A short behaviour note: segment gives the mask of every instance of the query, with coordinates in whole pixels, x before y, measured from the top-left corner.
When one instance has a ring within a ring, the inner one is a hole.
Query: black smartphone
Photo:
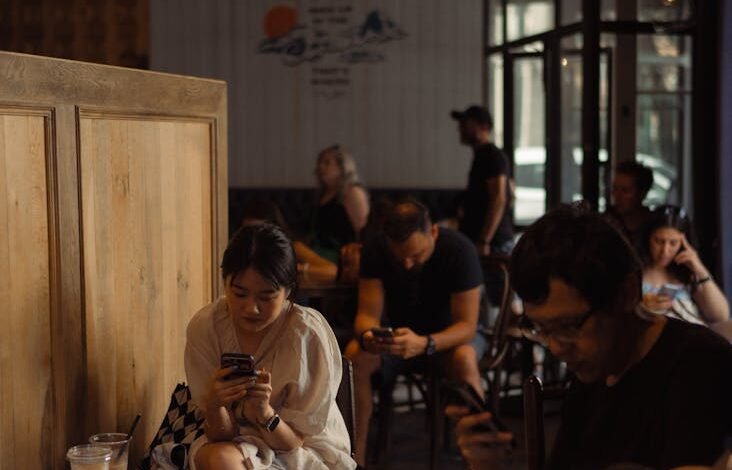
[[[392,328],[390,327],[380,327],[376,328],[372,328],[371,330],[374,337],[379,338],[391,338],[394,336],[394,332]]]
[[[452,404],[467,407],[471,414],[475,414],[490,411],[483,400],[471,385],[465,382],[459,381],[448,383],[445,388],[446,400],[448,404]],[[478,431],[499,432],[511,432],[496,416],[492,416],[491,420],[487,423],[480,423],[473,428]]]
[[[224,378],[227,380],[242,377],[254,377],[258,375],[258,372],[255,368],[255,359],[253,355],[238,353],[223,353],[221,356],[221,368],[227,368],[236,367],[236,369]]]

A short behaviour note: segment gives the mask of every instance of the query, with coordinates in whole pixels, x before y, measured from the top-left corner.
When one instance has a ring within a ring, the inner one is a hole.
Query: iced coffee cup
[[[122,433],[101,433],[90,436],[89,440],[90,444],[94,445],[107,447],[111,449],[111,459],[109,463],[109,470],[127,470],[128,466],[128,454],[129,448],[127,435]]]
[[[112,455],[112,451],[109,447],[92,444],[76,445],[70,448],[67,453],[67,460],[70,462],[71,470],[109,470],[109,465]]]

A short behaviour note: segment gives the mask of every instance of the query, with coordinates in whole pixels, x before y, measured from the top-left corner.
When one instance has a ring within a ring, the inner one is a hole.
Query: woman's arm
[[[682,249],[674,259],[676,263],[684,265],[692,271],[694,278],[692,282],[692,297],[702,313],[705,320],[709,323],[713,323],[729,320],[729,305],[726,298],[716,283],[711,277],[709,272],[701,261],[696,252],[684,236],[682,239]]]
[[[205,423],[204,430],[210,442],[230,441],[239,434],[239,428],[232,410],[234,403],[244,396],[251,378],[245,377],[227,380],[224,378],[232,372],[227,368],[220,368],[215,370],[210,379],[205,408]]]
[[[271,383],[271,374],[266,371],[262,371],[255,382],[247,390],[242,409],[245,419],[251,423],[258,425],[261,430],[261,437],[272,449],[280,451],[290,451],[303,445],[303,438],[283,419],[278,416],[274,418],[276,413],[270,404],[270,399],[272,390]],[[269,430],[266,425],[276,423],[276,428]]]
[[[337,265],[320,256],[313,250],[304,243],[299,241],[294,241],[293,245],[298,263],[298,268],[304,275],[313,275],[325,279],[335,279],[337,275]]]
[[[361,186],[356,185],[352,185],[345,190],[343,200],[343,204],[355,233],[359,234],[366,224],[369,211],[369,203],[367,193]]]

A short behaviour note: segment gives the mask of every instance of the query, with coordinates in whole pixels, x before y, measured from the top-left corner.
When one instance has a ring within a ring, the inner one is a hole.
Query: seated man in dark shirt
[[[415,200],[407,200],[393,205],[386,214],[382,229],[385,236],[373,239],[364,246],[361,257],[358,309],[354,326],[356,340],[347,345],[346,354],[353,362],[356,412],[356,461],[364,466],[367,435],[372,405],[371,375],[380,368],[387,381],[395,374],[426,365],[426,358],[433,356],[452,378],[466,381],[482,394],[477,362],[485,346],[482,336],[476,333],[482,272],[475,247],[463,234],[447,229],[441,229],[431,222],[427,209]],[[373,330],[386,322],[394,331],[393,337],[375,337]]]
[[[524,334],[531,339],[542,342],[576,374],[564,402],[560,427],[547,469],[600,469],[613,464],[630,462],[656,469],[665,469],[688,465],[710,465],[724,452],[724,440],[732,434],[732,346],[714,333],[702,327],[647,313],[639,308],[641,296],[641,266],[627,241],[618,230],[600,216],[580,206],[570,206],[549,213],[526,230],[513,252],[510,267],[512,285],[525,304]],[[463,417],[458,426],[458,439],[461,449],[475,468],[489,468],[496,451],[476,442],[504,442],[511,436],[474,434],[469,428],[477,422],[490,419],[489,415]]]

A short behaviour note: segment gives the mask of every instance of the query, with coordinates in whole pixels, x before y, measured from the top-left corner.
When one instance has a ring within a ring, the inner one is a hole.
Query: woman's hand
[[[670,297],[649,292],[643,295],[642,303],[644,308],[649,311],[656,313],[663,313],[671,309],[673,302],[673,298]]]
[[[262,369],[256,378],[247,383],[243,401],[242,412],[245,419],[251,423],[262,425],[276,413],[270,404],[270,399],[272,391],[271,382],[271,373]]]
[[[510,451],[513,434],[504,432],[498,432],[478,431],[473,428],[477,425],[488,423],[491,419],[491,414],[487,412],[483,413],[470,415],[466,407],[451,405],[446,408],[446,415],[459,419],[456,427],[457,443],[462,454],[472,468],[484,468],[488,469],[499,468],[502,462]]]
[[[695,249],[689,243],[685,235],[682,235],[681,241],[682,247],[674,259],[677,264],[685,266],[693,272],[697,279],[703,278],[709,275],[708,271],[701,261]]]
[[[251,377],[240,377],[227,380],[225,377],[235,371],[237,367],[230,367],[226,368],[219,368],[215,370],[210,379],[207,400],[207,409],[212,411],[219,407],[230,408],[233,403],[243,398],[251,381]]]

